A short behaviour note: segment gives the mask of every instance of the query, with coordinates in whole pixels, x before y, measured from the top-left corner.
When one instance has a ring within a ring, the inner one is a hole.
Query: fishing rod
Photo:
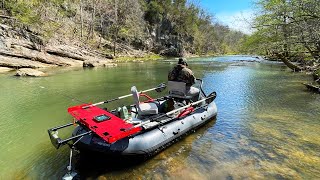
[[[82,107],[84,109],[94,106],[100,105],[103,104],[112,102],[117,100],[124,99],[124,98],[132,96],[132,94],[128,94],[128,95],[121,96],[113,99],[107,100],[100,102],[89,105]],[[162,83],[157,86],[157,87],[145,90],[140,91],[139,94],[155,90],[158,92],[159,92],[163,91],[166,87],[167,85],[164,83]]]
[[[210,99],[214,99],[216,97],[216,93],[211,93],[210,96],[195,102],[191,103],[187,105],[171,111],[164,114],[160,116],[154,117],[156,118],[151,118],[148,120],[139,124],[135,125],[133,128],[141,127],[142,126],[156,120],[157,119],[167,116],[169,116],[175,113],[188,108],[201,103],[205,101]]]

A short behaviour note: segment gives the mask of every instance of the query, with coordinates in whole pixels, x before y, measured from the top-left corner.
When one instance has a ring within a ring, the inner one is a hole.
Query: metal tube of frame
[[[87,131],[89,132],[86,132],[82,134],[77,135],[66,139],[59,142],[59,144],[64,144],[71,140],[81,137],[83,137],[84,136],[92,133],[92,131]]]
[[[55,131],[59,129],[60,129],[73,125],[73,123],[70,123],[56,127],[50,129],[51,131]]]

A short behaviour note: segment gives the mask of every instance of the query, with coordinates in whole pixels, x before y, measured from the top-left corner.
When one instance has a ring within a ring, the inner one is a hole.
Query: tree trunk
[[[290,61],[286,55],[279,53],[275,53],[275,54],[277,57],[279,59],[286,65],[291,69],[294,71],[301,71],[303,68],[299,66],[294,64]]]
[[[100,7],[99,9],[99,16],[100,20],[99,18],[100,22],[100,29],[101,31],[99,39],[99,43],[98,47],[100,48],[100,47],[102,43],[102,37],[104,37],[104,33],[103,22],[103,12],[102,14]],[[99,1],[98,5],[99,3],[100,5],[100,0]]]
[[[283,21],[284,25],[282,27],[284,39],[284,46],[283,44],[284,55],[287,57],[285,58],[289,57],[289,51],[288,47],[289,49],[288,42],[288,32],[287,17],[285,12],[285,15],[283,17]],[[285,4],[285,1],[284,2]]]
[[[83,8],[82,4],[82,0],[80,0],[80,18],[81,24],[80,33],[80,37],[82,38],[80,38],[82,41],[83,33],[83,21],[82,10]]]
[[[95,18],[95,0],[92,0],[92,8],[93,8],[91,16],[91,21],[89,29],[89,31],[87,39],[92,39],[93,37],[94,30],[94,26],[95,22],[94,24]]]
[[[117,0],[114,0],[114,6],[115,10],[114,8],[115,16],[115,25],[116,29],[115,27],[114,38],[114,50],[113,48],[114,54],[114,58],[116,55],[116,44],[118,33],[118,17],[117,17],[118,15],[117,10],[118,12],[117,4]]]

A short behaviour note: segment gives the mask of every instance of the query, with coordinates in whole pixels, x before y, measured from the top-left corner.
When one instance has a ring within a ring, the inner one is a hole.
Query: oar
[[[81,107],[84,109],[90,107],[99,105],[111,102],[122,99],[128,97],[132,96],[132,94],[128,94],[128,95],[121,96],[113,99],[107,100],[101,102],[95,103],[87,106]],[[162,83],[157,86],[157,87],[145,90],[138,92],[140,93],[138,94],[143,93],[155,90],[158,92],[159,92],[163,91],[166,87],[166,84],[164,83]]]
[[[160,116],[153,118],[150,120],[148,120],[139,124],[135,125],[134,128],[143,126],[144,125],[150,123],[150,122],[163,117],[171,115],[182,110],[186,109],[195,105],[200,104],[200,103],[205,101],[216,97],[216,93],[212,93],[212,95],[198,101],[191,103],[187,105],[171,111],[164,114]]]

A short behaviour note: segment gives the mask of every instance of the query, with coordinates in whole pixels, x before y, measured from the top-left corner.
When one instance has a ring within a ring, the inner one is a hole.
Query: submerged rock
[[[13,70],[15,69],[4,67],[0,67],[0,73],[3,73],[8,72]]]
[[[17,71],[15,75],[16,76],[27,76],[36,77],[45,76],[45,73],[41,71],[29,68],[22,68],[18,70]]]
[[[106,64],[102,65],[105,67],[116,67],[118,65],[114,63],[108,63]]]

